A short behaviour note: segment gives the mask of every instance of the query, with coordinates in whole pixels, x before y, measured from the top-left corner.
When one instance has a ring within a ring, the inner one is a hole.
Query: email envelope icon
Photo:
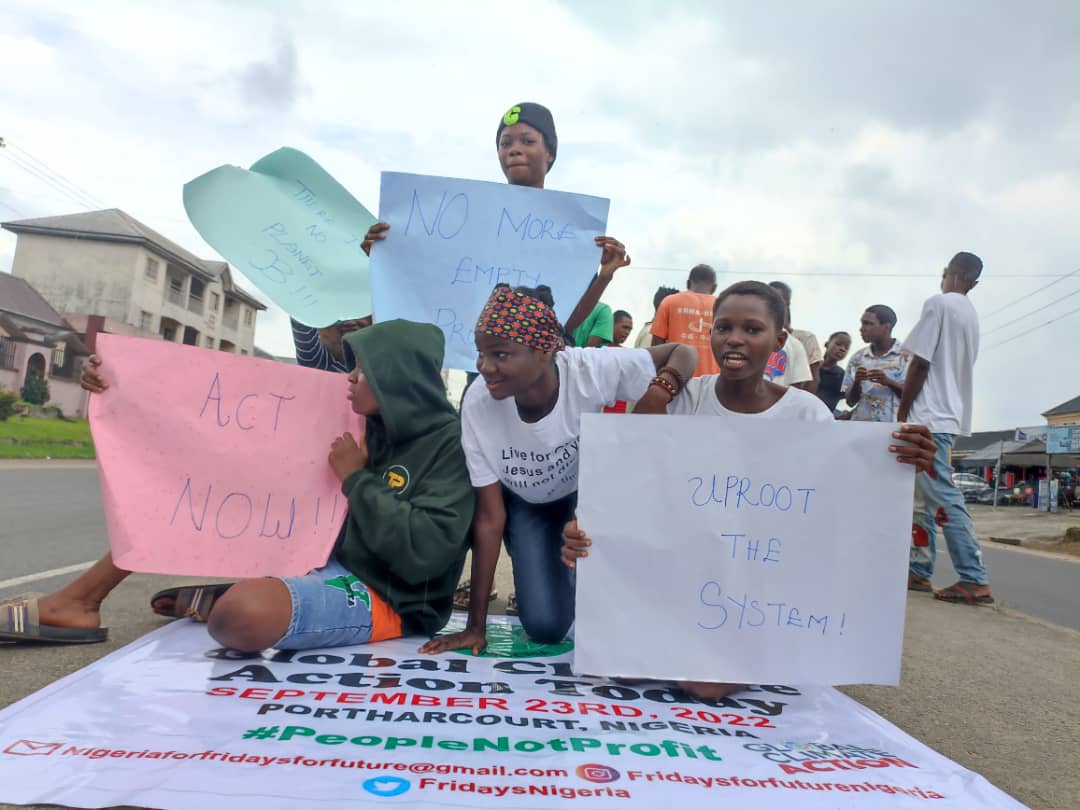
[[[23,739],[14,741],[5,748],[2,753],[23,756],[39,756],[50,755],[62,746],[62,742],[45,742]]]

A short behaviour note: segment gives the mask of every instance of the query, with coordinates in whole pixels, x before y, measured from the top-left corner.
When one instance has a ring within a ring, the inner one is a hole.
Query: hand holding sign
[[[193,180],[184,186],[184,205],[192,223],[207,242],[292,317],[304,323],[323,326],[336,321],[370,314],[372,308],[368,280],[368,258],[360,248],[363,236],[375,219],[350,193],[311,158],[295,149],[283,148],[257,161],[249,170],[224,165]]]

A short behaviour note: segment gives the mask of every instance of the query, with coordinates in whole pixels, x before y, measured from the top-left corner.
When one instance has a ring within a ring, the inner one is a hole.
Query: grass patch
[[[0,421],[0,458],[94,458],[95,454],[88,422],[84,420],[64,420],[14,416],[4,421]]]

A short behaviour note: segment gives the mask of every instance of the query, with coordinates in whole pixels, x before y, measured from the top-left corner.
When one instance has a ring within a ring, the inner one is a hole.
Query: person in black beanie
[[[544,180],[556,158],[558,142],[552,115],[546,107],[535,103],[525,102],[511,107],[503,116],[496,132],[496,145],[503,172],[510,184],[539,188],[544,188]]]

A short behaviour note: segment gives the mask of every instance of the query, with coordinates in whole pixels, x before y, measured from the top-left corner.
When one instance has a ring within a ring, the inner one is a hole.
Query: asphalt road
[[[93,561],[108,548],[97,473],[94,467],[4,466],[0,470],[0,598],[29,590],[46,592],[77,575],[77,570],[27,582],[25,577]],[[1080,630],[1080,562],[988,543],[984,550],[996,598],[1003,605],[1053,623]],[[934,583],[941,588],[956,579],[941,537]],[[24,580],[10,586],[4,584],[13,579]]]
[[[6,464],[0,467],[0,598],[28,590],[44,592],[73,578],[74,572],[21,585],[3,586],[8,581],[97,559],[108,549],[104,517],[96,469],[88,465],[54,467]]]

